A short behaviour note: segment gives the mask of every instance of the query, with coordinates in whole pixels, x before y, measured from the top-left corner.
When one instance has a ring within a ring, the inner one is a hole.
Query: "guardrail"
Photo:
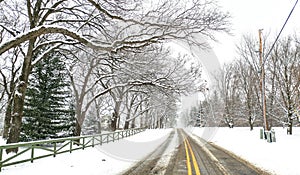
[[[57,139],[45,140],[29,142],[16,143],[12,144],[0,145],[0,171],[4,167],[22,163],[30,161],[31,162],[37,159],[41,159],[42,158],[51,156],[56,157],[56,155],[77,150],[95,146],[97,145],[101,145],[104,143],[114,142],[115,141],[141,132],[145,130],[145,128],[138,128],[134,129],[130,129],[113,132],[103,134],[82,136],[74,137],[61,138]],[[15,154],[4,154],[4,150],[9,148],[19,148],[19,152]],[[36,153],[37,149],[39,151],[38,156]]]

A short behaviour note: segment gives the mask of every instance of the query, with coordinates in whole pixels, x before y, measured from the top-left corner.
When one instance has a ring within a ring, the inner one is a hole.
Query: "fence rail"
[[[4,145],[0,145],[0,171],[4,167],[22,163],[30,161],[31,163],[35,160],[51,156],[56,157],[56,155],[77,150],[95,146],[97,145],[101,145],[104,143],[114,142],[115,141],[141,132],[145,130],[145,128],[136,128],[134,129],[130,129],[113,132],[102,134],[92,135],[73,137],[62,138],[56,139],[27,142],[8,144]],[[19,152],[16,154],[8,154],[4,153],[5,149],[9,149],[10,148],[19,148]],[[37,156],[36,151],[40,151]]]

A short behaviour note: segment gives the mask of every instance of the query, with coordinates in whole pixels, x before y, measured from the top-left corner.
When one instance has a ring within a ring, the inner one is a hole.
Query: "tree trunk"
[[[249,119],[252,121],[249,121],[250,127],[250,131],[252,131],[254,126],[253,125],[252,118]]]
[[[249,121],[250,131],[254,130],[253,129],[254,122],[251,112],[248,113],[249,117]]]
[[[119,118],[119,113],[121,105],[121,101],[116,101],[114,109],[114,112],[112,117],[111,126],[111,130],[114,131],[116,130],[118,125],[117,126]]]
[[[80,136],[82,131],[82,126],[85,119],[86,113],[86,111],[82,111],[81,108],[82,108],[80,105],[78,108],[77,106],[76,113],[76,118],[75,131],[74,135],[76,136]]]
[[[146,123],[146,119],[144,119],[143,114],[140,118],[140,126],[141,128],[146,127],[147,127]],[[144,122],[144,120],[145,120],[145,121]]]
[[[9,87],[8,99],[8,103],[6,109],[4,123],[3,138],[6,139],[8,138],[9,134],[9,130],[11,126],[12,118],[13,99],[13,93],[15,89],[16,83],[15,85],[16,72],[12,71],[12,75]],[[14,69],[14,64],[12,69],[13,71]]]
[[[8,138],[7,143],[15,143],[19,142],[19,138],[21,129],[23,112],[24,106],[25,96],[28,82],[28,78],[31,72],[32,66],[31,67],[33,52],[34,44],[36,39],[31,39],[29,41],[27,54],[24,59],[22,67],[21,74],[19,78],[19,81],[16,87],[16,90],[14,94],[13,101],[13,108],[12,121],[10,129]],[[18,148],[11,148],[6,150],[7,153],[13,152],[17,153],[18,152]]]
[[[115,113],[113,113],[113,115],[111,123],[111,130],[114,131],[116,130],[117,122],[118,119]]]
[[[129,129],[129,121],[125,121],[124,129]]]
[[[288,134],[291,135],[292,135],[292,121],[290,121],[288,125]]]
[[[12,119],[12,123],[10,129],[8,138],[7,143],[15,143],[19,142],[19,138],[21,129],[22,120],[24,103],[24,99],[26,88],[26,84],[21,82],[17,90],[18,93],[14,96],[14,105]],[[17,153],[18,152],[18,148],[10,148],[5,151],[8,153],[13,152]]]
[[[97,121],[98,132],[96,133],[100,134],[102,133],[102,131],[101,120],[99,121]]]
[[[80,123],[77,119],[76,122],[74,135],[76,136],[80,136],[81,134],[82,128]]]
[[[135,117],[131,122],[131,128],[135,128]]]
[[[160,120],[160,127],[162,130],[164,123],[163,121],[164,117],[161,117]]]
[[[7,142],[8,143],[17,143],[19,140],[21,128],[22,120],[22,114],[20,114],[16,115],[18,114],[12,116],[12,124],[10,128],[9,135]],[[6,151],[7,154],[11,152],[17,153],[18,152],[18,148],[10,148],[6,149]]]
[[[129,129],[129,127],[130,121],[128,121],[130,118],[130,114],[129,111],[126,117],[125,122],[124,129]]]
[[[254,122],[252,115],[252,107],[251,103],[252,101],[250,95],[250,91],[247,95],[247,103],[248,117],[249,115],[248,120],[250,128],[250,132],[251,131],[253,130],[253,126]]]
[[[118,119],[116,128],[119,129],[120,127],[120,121],[121,123],[120,118],[121,118],[118,114]]]
[[[4,139],[8,138],[9,132],[10,126],[11,128],[12,112],[12,100],[9,100],[8,104],[6,108],[4,123],[3,137]],[[10,96],[9,98],[11,98]]]
[[[159,127],[159,121],[160,121],[156,115],[155,128],[156,129],[160,128]]]
[[[80,123],[76,118],[75,130],[74,135],[76,136],[80,136],[81,134],[82,128]],[[81,144],[80,143],[80,139],[76,139],[75,141],[74,139],[74,144],[77,145]]]
[[[292,135],[292,133],[293,122],[292,115],[294,114],[290,113],[287,115],[289,115],[289,119],[288,128],[288,134],[291,135]]]

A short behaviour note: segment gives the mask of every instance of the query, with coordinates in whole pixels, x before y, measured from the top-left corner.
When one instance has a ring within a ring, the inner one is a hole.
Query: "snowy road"
[[[60,155],[56,157],[49,157],[31,162],[4,167],[0,173],[2,175],[41,175],[65,174],[80,175],[112,175],[135,174],[143,175],[146,174],[181,174],[188,175],[187,156],[186,152],[188,152],[192,174],[196,175],[191,150],[193,151],[197,165],[199,168],[201,175],[208,174],[217,174],[211,171],[225,170],[228,174],[237,175],[250,173],[242,169],[243,164],[247,164],[246,169],[254,170],[254,174],[269,174],[260,171],[245,161],[245,160],[275,175],[299,175],[299,163],[298,159],[300,154],[296,149],[290,149],[290,144],[297,148],[300,146],[300,128],[294,128],[295,135],[286,135],[286,129],[279,128],[275,128],[277,141],[273,143],[269,143],[265,140],[259,139],[259,128],[254,128],[253,132],[245,128],[186,128],[184,131],[180,129],[150,129],[136,135],[124,139],[99,146]],[[231,153],[234,153],[245,159],[237,161]],[[225,148],[230,151],[222,151],[218,146]],[[199,138],[200,137],[208,140],[209,144]],[[37,156],[42,153],[36,152]],[[200,146],[204,143],[206,147]],[[188,132],[189,137],[185,136]],[[191,148],[190,150],[188,144]]]
[[[194,174],[199,175],[212,175],[210,174],[219,175],[228,174],[235,175],[239,175],[243,174],[248,175],[269,174],[263,171],[231,154],[221,148],[208,143],[196,136],[189,134],[182,129],[177,129],[171,132],[168,138],[154,151],[145,159],[139,162],[134,166],[130,168],[127,172],[121,174],[131,175],[150,174],[156,174],[179,175],[185,174],[190,175]],[[172,146],[175,139],[178,143],[174,151],[167,151]]]

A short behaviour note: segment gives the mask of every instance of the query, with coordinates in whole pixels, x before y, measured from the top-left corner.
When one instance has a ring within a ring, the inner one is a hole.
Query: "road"
[[[142,160],[122,174],[129,175],[153,175],[157,174],[161,175],[165,174],[166,175],[269,175],[269,173],[265,172],[227,151],[215,145],[206,142],[202,139],[194,135],[189,134],[182,129],[174,129],[169,136],[156,150],[151,153],[143,160]],[[173,141],[178,139],[178,143],[174,150],[170,152],[165,151],[170,149]]]

